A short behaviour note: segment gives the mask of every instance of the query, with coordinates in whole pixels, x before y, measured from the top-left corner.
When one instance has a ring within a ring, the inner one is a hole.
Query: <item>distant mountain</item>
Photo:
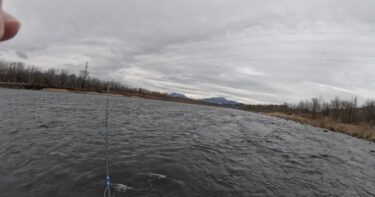
[[[175,93],[169,93],[168,95],[172,97],[179,98],[190,99],[184,95],[185,94]]]
[[[212,104],[225,105],[236,105],[241,104],[235,101],[228,100],[223,97],[214,97],[212,98],[201,99],[201,100]]]

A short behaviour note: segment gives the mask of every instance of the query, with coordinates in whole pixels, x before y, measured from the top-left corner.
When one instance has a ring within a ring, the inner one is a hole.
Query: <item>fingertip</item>
[[[4,30],[2,38],[0,40],[3,41],[8,40],[14,37],[18,32],[21,26],[20,22],[17,19],[10,15],[5,12],[3,12],[3,16]]]

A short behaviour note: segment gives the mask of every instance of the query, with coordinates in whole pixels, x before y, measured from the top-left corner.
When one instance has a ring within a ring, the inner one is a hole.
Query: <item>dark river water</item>
[[[110,98],[109,140],[110,160],[110,171],[113,182],[124,184],[133,189],[122,192],[116,192],[115,196],[163,196],[174,197],[187,196],[191,197],[262,196],[375,196],[375,144],[334,132],[325,132],[321,129],[286,120],[236,110],[114,96]],[[105,96],[34,91],[0,89],[0,197],[50,197],[54,196],[79,197],[103,196],[105,171],[104,148]]]

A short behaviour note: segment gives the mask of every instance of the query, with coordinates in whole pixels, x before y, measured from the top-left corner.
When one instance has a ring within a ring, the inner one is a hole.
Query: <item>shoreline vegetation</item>
[[[264,113],[267,115],[276,117],[288,120],[290,120],[302,123],[307,124],[325,129],[324,132],[326,132],[330,131],[342,133],[355,137],[368,140],[374,142],[375,142],[375,127],[365,123],[359,123],[355,124],[351,123],[351,124],[339,122],[327,117],[312,118],[298,115],[282,113],[280,112],[272,112],[270,113]]]
[[[337,97],[329,102],[324,101],[322,98],[313,98],[309,100],[301,101],[298,103],[285,103],[281,105],[245,105],[245,110],[256,112],[288,120],[291,120],[310,125],[326,129],[325,131],[331,131],[343,133],[355,137],[375,142],[375,100],[367,100],[363,105],[359,105],[356,96],[350,100],[344,100]]]
[[[281,105],[251,105],[247,104],[225,105],[214,104],[199,100],[187,98],[174,97],[166,93],[154,91],[136,87],[132,87],[113,80],[109,81],[101,80],[97,78],[89,76],[88,65],[77,74],[70,74],[68,70],[49,69],[43,72],[39,67],[31,66],[27,66],[21,62],[9,62],[0,60],[0,87],[6,88],[38,90],[58,92],[84,93],[91,94],[105,94],[109,85],[111,95],[132,97],[136,97],[183,103],[223,107],[228,107],[241,110],[265,114],[271,116],[294,121],[326,129],[327,130],[344,133],[355,137],[364,139],[375,142],[375,100],[369,100],[363,105],[359,106],[356,98],[349,100],[344,100],[337,98],[329,102],[326,102],[320,98],[302,101],[296,104],[290,103],[285,103]]]

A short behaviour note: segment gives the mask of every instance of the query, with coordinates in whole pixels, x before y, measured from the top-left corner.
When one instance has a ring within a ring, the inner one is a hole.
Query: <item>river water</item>
[[[113,182],[120,183],[132,188],[124,192],[115,193],[116,197],[127,196],[165,196],[174,197],[187,196],[192,197],[209,196],[216,197],[233,196],[237,197],[252,196],[375,196],[375,143],[332,132],[325,132],[321,129],[294,122],[252,113],[229,109],[123,97],[111,96],[110,101],[109,126],[110,171]],[[105,170],[104,149],[105,96],[20,90],[0,89],[0,197],[50,197],[54,196],[79,197],[103,196]]]

